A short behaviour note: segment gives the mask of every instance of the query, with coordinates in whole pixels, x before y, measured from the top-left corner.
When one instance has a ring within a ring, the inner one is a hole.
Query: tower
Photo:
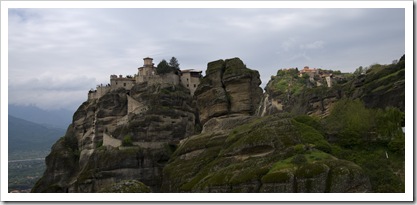
[[[149,57],[145,57],[147,58],[143,58],[144,62],[144,63],[143,67],[138,68],[138,73],[136,77],[136,81],[137,83],[141,83],[147,81],[148,81],[149,78],[155,75],[156,75],[156,69],[153,62],[152,63],[153,59]]]
[[[154,63],[152,63],[153,59],[149,57],[147,57],[143,59],[144,61],[144,66],[142,67],[154,67]]]

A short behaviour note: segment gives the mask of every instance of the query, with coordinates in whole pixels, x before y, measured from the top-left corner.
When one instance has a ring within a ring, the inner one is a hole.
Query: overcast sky
[[[86,100],[88,90],[101,83],[108,84],[110,74],[134,75],[143,63],[143,57],[153,57],[155,65],[163,59],[169,60],[173,55],[178,59],[181,69],[197,69],[205,71],[208,62],[220,59],[239,57],[249,68],[259,70],[263,89],[271,75],[275,75],[278,69],[292,67],[301,68],[305,66],[353,72],[358,66],[368,66],[375,63],[387,64],[401,57],[405,52],[405,34],[404,9],[9,9],[8,21],[9,43],[9,104],[32,104],[44,109],[66,108],[75,109]]]

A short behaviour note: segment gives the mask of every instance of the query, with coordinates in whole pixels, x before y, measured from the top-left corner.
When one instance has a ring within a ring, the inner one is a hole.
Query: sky
[[[109,83],[109,76],[113,74],[130,75],[137,73],[137,68],[143,66],[143,57],[153,57],[155,65],[163,59],[169,60],[173,55],[178,59],[181,69],[195,69],[205,71],[209,62],[217,60],[238,57],[250,68],[260,71],[263,88],[278,69],[294,67],[302,68],[306,66],[351,72],[360,66],[368,66],[375,63],[388,64],[405,54],[405,12],[403,8],[331,9],[296,8],[292,9],[205,9],[151,9],[147,8],[137,9],[58,9],[18,8],[9,10],[8,17],[8,79],[9,104],[22,105],[34,105],[42,109],[75,109],[86,100],[88,91],[97,85]]]

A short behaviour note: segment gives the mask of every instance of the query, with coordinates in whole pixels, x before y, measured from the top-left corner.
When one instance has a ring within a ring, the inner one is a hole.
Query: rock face
[[[54,145],[51,152],[46,159],[47,169],[42,177],[31,191],[34,192],[97,192],[108,186],[126,180],[136,179],[150,187],[153,192],[158,192],[162,181],[162,169],[167,162],[173,150],[180,140],[193,134],[196,119],[195,115],[196,111],[192,106],[192,98],[187,90],[181,86],[166,86],[159,85],[149,86],[145,84],[138,84],[129,91],[122,88],[108,93],[99,99],[90,100],[82,104],[74,114],[73,122],[68,129],[66,135]]]
[[[392,64],[388,65],[374,65],[363,75],[359,76],[347,85],[349,92],[350,98],[357,98],[362,99],[367,107],[373,108],[396,107],[403,111],[404,111],[405,105],[405,56],[402,56],[397,63]]]
[[[211,118],[231,114],[240,114],[251,115],[255,113],[261,99],[262,94],[262,90],[259,86],[261,83],[258,72],[247,68],[240,59],[236,58],[231,59],[221,60],[208,63],[206,75],[202,80],[195,93],[201,123],[204,124]]]
[[[328,115],[333,104],[344,95],[343,89],[340,85],[340,81],[332,79],[332,87],[325,86],[325,78],[319,77],[318,73],[314,78],[307,79],[298,75],[298,71],[294,69],[290,69],[292,70],[278,71],[277,76],[272,76],[265,89],[265,94],[262,99],[261,105],[257,111],[257,116],[264,116],[279,113],[288,112],[297,115],[301,115],[306,114],[320,117],[324,117]],[[329,73],[333,71],[325,71]]]
[[[363,101],[368,108],[375,108],[396,107],[403,111],[405,106],[405,57],[403,56],[397,63],[386,65],[374,65],[370,67],[366,74],[359,74],[355,76],[338,74],[331,78],[332,86],[330,87],[325,86],[324,78],[316,76],[309,79],[296,75],[298,71],[294,70],[279,70],[276,76],[272,76],[265,89],[265,94],[262,99],[260,109],[256,111],[258,116],[263,116],[283,112],[289,112],[295,114],[306,114],[320,117],[324,117],[328,115],[334,103],[343,97],[353,99],[359,99]],[[334,71],[325,71],[329,73]]]
[[[360,167],[351,162],[340,160],[310,145],[310,142],[305,131],[300,131],[299,126],[308,126],[291,119],[289,115],[283,114],[261,118],[253,117],[248,121],[243,121],[237,116],[228,119],[228,123],[217,123],[217,129],[190,137],[182,142],[163,171],[164,177],[161,191],[168,192],[284,192],[288,193],[295,192],[367,192],[371,190],[369,180]],[[233,128],[229,124],[235,124]],[[324,141],[324,137],[318,140]]]
[[[404,102],[387,96],[403,96],[400,92],[403,88],[401,61],[395,66],[386,70],[374,68],[365,76],[356,76],[351,79],[331,79],[327,75],[318,79],[307,76],[301,77],[293,70],[277,73],[268,84],[263,96],[258,72],[247,68],[239,58],[209,62],[206,73],[192,97],[184,87],[165,84],[137,84],[129,90],[120,89],[109,92],[99,99],[92,99],[83,103],[76,112],[65,136],[56,142],[46,160],[47,168],[43,176],[33,188],[32,192],[224,192],[301,192],[305,193],[330,192],[372,192],[369,175],[369,169],[376,167],[371,162],[358,165],[344,159],[355,160],[358,164],[371,157],[379,157],[379,162],[385,163],[386,158],[370,151],[361,152],[351,158],[342,158],[345,153],[355,153],[359,150],[328,143],[328,135],[318,118],[309,116],[327,117],[335,102],[341,98],[360,98],[370,107],[401,106]],[[320,86],[320,82],[330,80],[331,87]],[[391,99],[386,102],[374,102],[386,98]],[[361,153],[372,153],[363,159]],[[395,80],[391,84],[386,80]]]

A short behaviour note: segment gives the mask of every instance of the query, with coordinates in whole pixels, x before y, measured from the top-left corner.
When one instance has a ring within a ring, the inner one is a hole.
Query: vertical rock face
[[[74,114],[73,122],[68,129],[66,135],[53,146],[51,152],[46,159],[47,168],[43,176],[33,188],[31,192],[97,192],[109,190],[113,190],[112,185],[127,180],[136,180],[143,183],[150,188],[152,192],[158,192],[162,182],[162,169],[167,162],[175,146],[181,139],[194,134],[195,116],[195,110],[192,105],[192,98],[187,89],[181,86],[151,85],[144,84],[135,85],[129,92],[122,88],[108,93],[99,99],[91,99],[82,104]],[[104,142],[107,139],[119,143]]]
[[[258,71],[248,69],[239,58],[232,58],[234,59],[221,60],[210,62],[207,68],[206,75],[201,82],[195,93],[201,123],[203,124],[213,117],[217,117],[229,114],[237,114],[252,115],[256,111],[262,96],[262,90],[259,86],[261,83]]]

